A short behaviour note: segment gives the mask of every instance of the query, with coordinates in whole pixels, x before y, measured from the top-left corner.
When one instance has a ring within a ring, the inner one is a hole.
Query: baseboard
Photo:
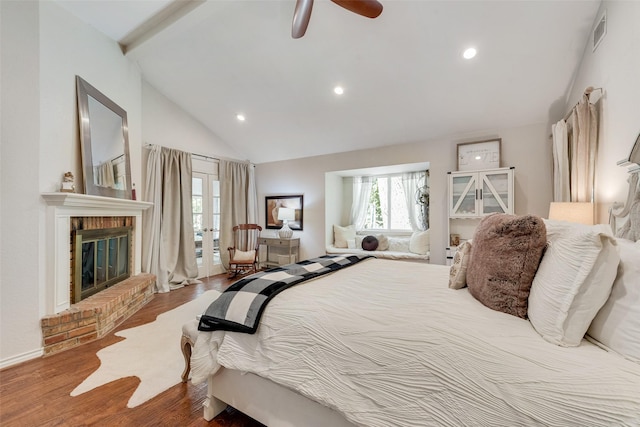
[[[19,363],[34,359],[43,356],[43,348],[38,348],[38,349],[27,352],[4,359],[0,360],[0,369],[3,369],[7,367],[15,365]]]

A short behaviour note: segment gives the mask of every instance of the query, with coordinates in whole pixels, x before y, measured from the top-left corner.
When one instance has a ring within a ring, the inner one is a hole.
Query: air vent
[[[605,11],[595,28],[593,32],[593,51],[595,51],[601,42],[604,38],[606,34],[606,9]]]

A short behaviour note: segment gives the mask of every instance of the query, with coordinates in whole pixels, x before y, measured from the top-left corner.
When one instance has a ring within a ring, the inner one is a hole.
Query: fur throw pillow
[[[489,308],[523,318],[527,317],[528,301],[531,285],[546,246],[546,228],[542,218],[531,215],[520,216],[504,214],[492,214],[482,219],[475,232],[466,277],[470,293],[478,300]]]

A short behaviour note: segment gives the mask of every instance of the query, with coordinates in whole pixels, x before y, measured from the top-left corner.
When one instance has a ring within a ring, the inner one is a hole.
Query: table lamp
[[[295,220],[295,210],[291,208],[286,208],[280,207],[278,210],[278,220],[283,221],[283,225],[281,229],[280,229],[278,233],[280,238],[285,239],[289,239],[293,236],[293,232],[288,225],[288,221]]]
[[[587,202],[553,202],[550,204],[549,215],[548,219],[559,220],[590,225],[594,225],[594,210],[593,203]]]

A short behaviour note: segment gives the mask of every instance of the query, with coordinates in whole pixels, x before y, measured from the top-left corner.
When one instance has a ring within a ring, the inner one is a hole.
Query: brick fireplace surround
[[[154,297],[154,291],[155,275],[143,273],[124,280],[113,286],[83,300],[60,313],[45,316],[41,321],[44,349],[44,355],[50,355],[94,340],[103,337],[136,312]]]
[[[47,221],[47,253],[52,255],[48,257],[47,272],[46,313],[41,320],[43,340],[43,355],[50,355],[103,337],[151,300],[154,295],[155,276],[151,274],[141,273],[141,234],[142,212],[153,205],[151,203],[71,193],[45,193],[41,195],[48,204]],[[132,235],[132,249],[131,276],[111,287],[72,305],[71,299],[72,261],[70,255],[70,237],[78,217],[96,220],[84,222],[97,224],[110,221],[113,217],[129,217],[134,227]]]

